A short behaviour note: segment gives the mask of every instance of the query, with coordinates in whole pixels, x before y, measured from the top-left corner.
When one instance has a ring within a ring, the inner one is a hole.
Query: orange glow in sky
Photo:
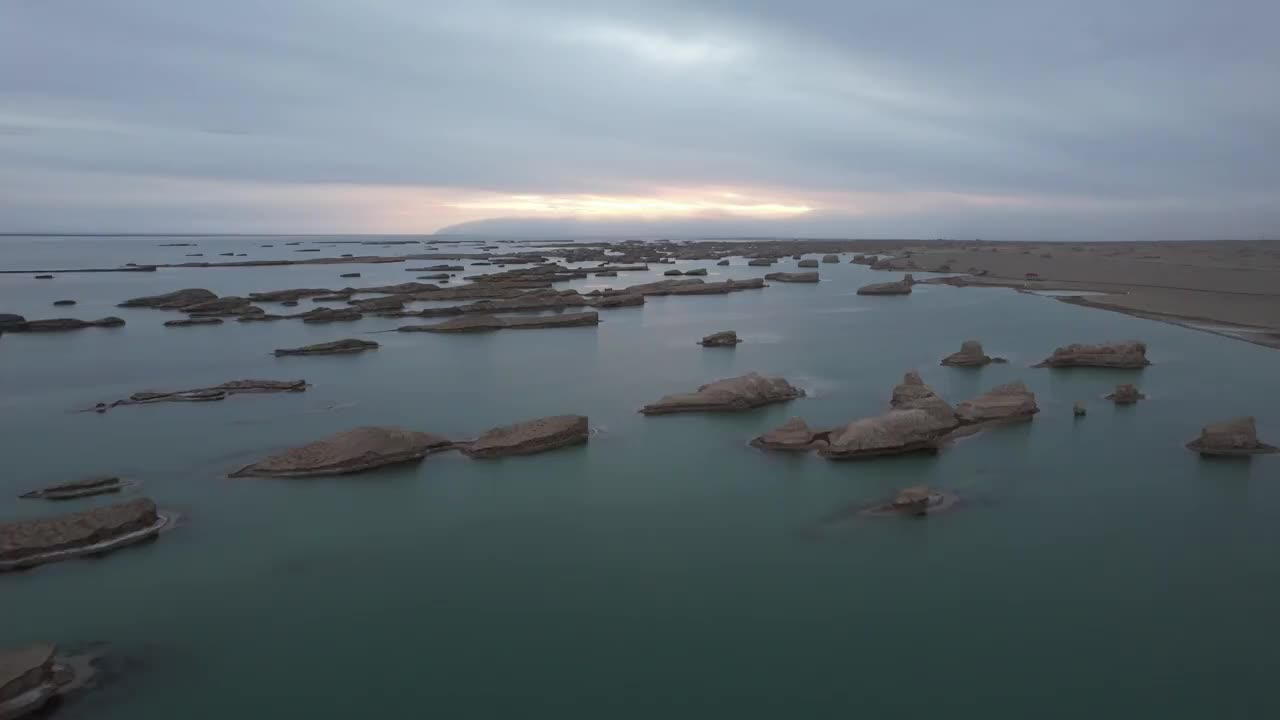
[[[627,196],[584,194],[549,195],[539,194],[494,195],[465,199],[448,204],[452,209],[486,211],[498,214],[597,217],[672,217],[717,214],[764,218],[793,216],[811,212],[814,208],[805,204],[770,200],[746,196],[733,192],[710,192],[701,194],[680,194],[649,196]]]

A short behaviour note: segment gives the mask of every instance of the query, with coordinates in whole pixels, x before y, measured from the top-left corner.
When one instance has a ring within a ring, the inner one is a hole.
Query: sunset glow
[[[452,208],[530,215],[601,217],[677,217],[707,214],[722,214],[747,217],[787,217],[811,212],[814,208],[805,204],[771,201],[748,197],[732,192],[718,192],[697,196],[616,196],[585,194],[565,195],[522,194],[469,199],[450,204]]]

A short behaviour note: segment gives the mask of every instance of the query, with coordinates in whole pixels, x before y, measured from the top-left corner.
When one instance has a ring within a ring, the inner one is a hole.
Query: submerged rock
[[[358,339],[345,339],[336,341],[309,345],[296,348],[283,348],[274,350],[274,356],[334,354],[356,353],[379,348],[381,346],[376,342]]]
[[[703,337],[698,344],[704,347],[734,347],[742,341],[737,337],[736,331],[722,331]]]
[[[1118,405],[1125,405],[1134,404],[1146,398],[1145,394],[1142,394],[1136,386],[1132,384],[1118,384],[1113,392],[1105,397]]]
[[[73,306],[77,304],[77,300],[66,299],[61,300],[57,300],[52,303],[53,306]]]
[[[893,282],[871,284],[861,287],[857,291],[857,295],[906,295],[912,293],[912,287],[914,283],[912,276],[908,274],[901,281]]]
[[[454,445],[450,440],[432,434],[391,427],[362,427],[333,435],[325,439],[285,451],[231,473],[228,477],[272,477],[293,478],[351,474],[394,464],[417,461],[432,452],[450,449]]]
[[[99,555],[155,537],[167,522],[167,518],[158,514],[155,503],[147,498],[138,498],[130,501],[67,514],[0,524],[0,572],[17,570],[88,554]]]
[[[1003,363],[1007,361],[1002,358],[994,358],[986,355],[981,342],[974,340],[967,340],[962,342],[961,349],[957,352],[943,358],[940,364],[945,366],[962,367],[980,367],[992,363]]]
[[[304,392],[307,386],[305,380],[292,380],[282,381],[249,379],[229,381],[216,386],[171,392],[140,391],[132,394],[129,398],[108,403],[100,403],[89,409],[99,413],[105,412],[111,408],[128,405],[145,404],[160,402],[197,402],[220,401],[230,395],[287,392]]]
[[[491,458],[532,454],[567,446],[586,443],[589,435],[588,417],[579,415],[562,415],[533,420],[495,428],[488,431],[475,441],[461,447],[463,452],[472,458]]]
[[[1280,448],[1262,442],[1258,439],[1255,418],[1246,416],[1206,426],[1202,430],[1200,436],[1186,445],[1188,449],[1196,451],[1205,456],[1240,456],[1280,452]]]
[[[826,433],[816,433],[801,417],[792,417],[784,424],[753,439],[750,443],[753,447],[764,449],[790,451],[808,451],[826,446]]]
[[[815,259],[802,259],[797,263],[797,267],[804,268],[815,268],[819,267],[819,262]]]
[[[1067,368],[1065,367],[1090,367],[1132,369],[1140,369],[1150,364],[1146,357],[1146,344],[1139,341],[1124,341],[1090,345],[1084,344],[1073,344],[1056,349],[1051,356],[1032,367]]]
[[[118,477],[108,476],[94,478],[57,485],[25,493],[18,497],[25,499],[65,500],[95,495],[118,492],[128,485]]]
[[[751,373],[742,376],[719,380],[702,386],[694,393],[668,395],[656,402],[643,407],[640,412],[647,415],[687,412],[743,411],[804,396],[804,391],[793,386],[783,378],[769,378],[756,373]]]
[[[998,386],[978,397],[958,404],[955,408],[955,413],[961,424],[968,425],[1015,422],[1031,420],[1038,410],[1034,394],[1020,380]]]
[[[35,713],[45,707],[58,693],[61,684],[55,656],[56,647],[49,643],[39,643],[13,649],[0,650],[0,717],[6,720],[19,718]]]
[[[411,325],[398,328],[399,332],[425,332],[448,333],[479,332],[509,329],[531,329],[584,326],[594,326],[599,324],[599,317],[597,312],[585,312],[550,316],[520,317],[498,317],[481,314],[468,314],[434,325]]]
[[[1087,415],[1087,409],[1085,405],[1079,401],[1075,401],[1073,408],[1073,417],[1083,417]]]
[[[790,283],[816,283],[820,280],[818,272],[801,272],[797,273],[787,272],[777,272],[764,275],[764,279],[770,281]]]
[[[892,498],[887,501],[865,508],[858,512],[859,515],[884,516],[897,515],[924,516],[944,511],[955,507],[959,501],[958,497],[947,492],[921,485],[902,489]]]
[[[170,327],[181,327],[205,325],[218,325],[224,322],[222,318],[216,317],[193,317],[191,318],[171,320],[165,322],[163,326]]]

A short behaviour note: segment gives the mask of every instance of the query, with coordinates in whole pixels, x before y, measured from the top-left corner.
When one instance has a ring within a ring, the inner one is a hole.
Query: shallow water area
[[[320,326],[290,320],[165,329],[174,312],[115,307],[127,298],[201,286],[223,295],[302,287],[370,286],[412,281],[405,268],[453,262],[159,270],[153,273],[0,275],[0,312],[45,317],[124,317],[124,328],[0,336],[0,521],[66,512],[147,495],[183,521],[154,541],[93,560],[70,560],[0,578],[0,648],[38,640],[108,643],[108,655],[129,660],[129,672],[59,709],[58,717],[143,720],[165,717],[427,715],[486,718],[533,714],[563,717],[936,717],[942,708],[965,717],[1268,717],[1280,712],[1267,681],[1280,656],[1272,639],[1280,593],[1280,457],[1208,463],[1182,447],[1207,423],[1253,414],[1262,440],[1280,443],[1276,350],[1173,325],[990,289],[917,284],[909,297],[855,296],[858,286],[902,277],[846,262],[820,266],[821,284],[779,284],[722,295],[647,298],[645,306],[600,311],[600,326],[455,335],[379,332],[440,318],[374,318]],[[746,443],[798,414],[815,427],[832,427],[885,410],[892,387],[911,368],[952,404],[1019,378],[1035,392],[1041,411],[1032,422],[989,430],[930,455],[847,463],[753,449]],[[226,473],[287,447],[362,425],[395,425],[461,439],[516,421],[564,413],[588,414],[595,431],[587,445],[534,456],[482,461],[449,452],[367,474],[306,480],[228,479]],[[474,246],[324,245],[311,238],[0,238],[0,269],[49,269],[197,260],[286,259],[480,250]],[[809,391],[805,398],[744,413],[642,417],[636,410],[659,397],[751,371],[784,377]],[[308,380],[308,391],[115,408],[105,415],[73,412],[138,391],[205,387],[240,378]],[[844,508],[880,501],[916,484],[966,499],[937,517],[866,519],[817,536],[807,531]],[[1132,338],[1147,341],[1153,365],[1141,371],[1030,369],[1060,345]],[[708,268],[707,282],[796,270],[793,259],[757,268],[736,257],[728,268],[700,260],[556,284],[582,291],[662,280],[665,269]],[[121,493],[58,504],[17,500],[27,490],[105,473],[137,483]],[[274,358],[273,350],[350,337],[377,340],[379,350],[351,355]],[[968,338],[1011,362],[973,370],[938,366]],[[1120,409],[1101,397],[1132,381],[1149,399]],[[701,336],[734,329],[744,341],[732,349],[698,347]],[[510,269],[462,263],[463,275]],[[1077,399],[1088,404],[1088,417],[1071,417]]]

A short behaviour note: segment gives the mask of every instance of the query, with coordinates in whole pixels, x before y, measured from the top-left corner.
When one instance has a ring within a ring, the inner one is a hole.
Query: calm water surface
[[[111,502],[102,498],[61,505],[15,500],[20,491],[97,473],[121,474],[183,521],[155,543],[98,560],[67,562],[0,578],[0,647],[46,638],[69,646],[104,641],[118,674],[105,688],[63,706],[59,717],[105,719],[268,717],[950,717],[1276,717],[1280,590],[1280,459],[1207,463],[1181,447],[1206,422],[1254,413],[1264,439],[1280,440],[1278,353],[1238,341],[1004,290],[920,286],[909,298],[856,297],[857,286],[887,278],[858,265],[822,265],[823,282],[708,297],[651,298],[644,307],[603,311],[600,327],[458,336],[376,333],[414,319],[311,326],[290,322],[164,329],[171,312],[115,308],[125,298],[199,286],[225,295],[294,287],[405,282],[415,276],[392,264],[240,269],[171,269],[150,274],[0,275],[0,311],[38,317],[125,317],[126,328],[0,337],[0,519],[27,517]],[[1035,421],[964,440],[939,455],[842,464],[752,450],[746,441],[796,415],[829,425],[882,411],[892,387],[909,368],[954,403],[1016,378],[1029,384],[1043,409]],[[227,473],[270,452],[364,424],[398,425],[463,438],[517,420],[562,413],[586,413],[597,432],[587,447],[485,463],[450,454],[364,476],[300,481],[225,478]],[[3,270],[182,262],[186,253],[248,252],[251,259],[422,252],[422,247],[333,246],[296,256],[282,238],[195,238],[198,248],[157,248],[164,238],[0,238]],[[782,375],[810,391],[807,399],[739,415],[639,416],[637,408],[661,395],[750,371]],[[237,378],[306,379],[314,386],[301,394],[232,397],[221,403],[122,407],[102,416],[72,411],[141,390],[205,386]],[[1140,373],[1029,369],[1058,344],[1144,338],[1154,365]],[[881,518],[819,523],[918,482],[948,488],[968,500],[960,509],[925,520]],[[352,357],[273,358],[272,349],[346,337],[376,338],[382,349]],[[1011,362],[975,371],[937,366],[968,337]],[[1126,380],[1138,383],[1150,399],[1132,408],[1114,408],[1101,397]],[[582,289],[650,281],[666,267],[562,285]],[[703,350],[694,344],[703,334],[735,328],[745,342],[734,350]],[[764,275],[738,259],[728,268],[708,264],[709,281]],[[1087,402],[1090,416],[1074,421],[1073,401]]]

